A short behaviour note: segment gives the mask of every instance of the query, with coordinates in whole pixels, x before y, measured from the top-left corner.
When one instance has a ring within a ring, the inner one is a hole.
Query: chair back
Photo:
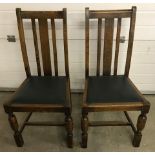
[[[64,49],[65,69],[65,73],[68,78],[69,76],[68,53],[68,49],[67,30],[67,9],[65,8],[61,11],[23,11],[22,12],[20,8],[17,8],[16,11],[18,28],[22,54],[24,64],[26,73],[27,76],[31,76],[31,74],[29,62],[27,52],[25,37],[24,32],[24,22],[22,22],[26,19],[29,19],[32,25],[33,40],[34,44],[35,53],[36,61],[38,76],[41,76],[41,65],[40,56],[41,55],[43,67],[42,66],[43,70],[44,76],[53,76],[52,73],[51,54],[50,50],[49,35],[49,30],[48,25],[49,21],[50,21],[52,33],[50,34],[52,37],[53,52],[54,66],[54,70],[53,72],[55,76],[58,76],[58,64],[57,51],[56,36],[55,19],[62,19],[63,25],[63,37]],[[38,38],[40,38],[41,50],[41,54],[40,54],[38,44]],[[37,36],[37,32],[36,25],[37,23],[39,27],[39,35],[40,37]]]
[[[113,43],[114,35],[114,21],[116,18],[117,22],[116,42],[115,48],[114,65],[114,75],[117,75],[118,57],[119,53],[120,41],[121,27],[123,18],[129,18],[130,20],[129,36],[128,41],[127,54],[125,68],[125,75],[128,76],[129,72],[131,59],[133,44],[135,26],[136,14],[136,7],[134,6],[133,5],[132,9],[126,10],[89,10],[89,8],[85,8],[85,76],[88,77],[89,75],[89,30],[90,20],[93,19],[97,19],[98,21],[98,27],[97,46],[97,64],[96,75],[100,77],[101,54],[101,50],[102,32],[103,18],[104,20],[104,38],[103,57],[103,75],[111,75],[112,54]]]

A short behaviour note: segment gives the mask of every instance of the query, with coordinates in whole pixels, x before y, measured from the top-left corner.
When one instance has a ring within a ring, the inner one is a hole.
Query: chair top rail
[[[91,19],[96,18],[127,18],[131,17],[132,13],[132,10],[114,10],[100,11],[102,10],[92,11],[90,9],[89,14],[89,18],[93,18]]]
[[[37,18],[35,19],[40,18],[50,18],[59,19],[63,19],[63,13],[65,12],[61,11],[22,11],[21,10],[21,9],[17,8],[16,10],[19,10],[21,11],[21,17],[22,18],[24,19]]]

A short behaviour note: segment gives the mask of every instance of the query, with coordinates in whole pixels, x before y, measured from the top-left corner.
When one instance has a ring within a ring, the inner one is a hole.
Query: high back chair
[[[26,125],[39,126],[45,125],[46,126],[65,126],[67,133],[67,141],[68,147],[73,147],[73,136],[72,132],[73,128],[73,124],[71,114],[71,105],[70,86],[70,82],[68,60],[68,52],[67,29],[67,11],[65,7],[62,11],[23,11],[19,8],[17,8],[16,11],[20,42],[23,60],[27,77],[16,92],[4,105],[5,112],[8,113],[10,125],[14,132],[14,136],[17,146],[21,147],[24,143],[22,136],[22,132]],[[24,32],[24,20],[30,20],[32,25],[32,29],[35,53],[38,76],[31,75],[30,67],[28,57]],[[57,56],[56,34],[55,23],[55,19],[60,19],[63,23],[63,32],[64,54],[65,76],[58,75],[58,63]],[[30,122],[29,120],[33,112],[56,112],[65,114],[65,122]],[[19,129],[17,120],[13,112],[29,112],[29,113],[20,129]],[[52,73],[51,55],[50,48],[49,35],[53,36],[52,37],[53,51],[54,67],[54,71]],[[52,25],[51,26],[52,33],[50,34],[48,30],[48,24]],[[38,38],[40,39],[41,51],[39,51]],[[39,27],[39,38],[37,35],[37,22]],[[41,57],[42,59],[43,69],[41,69]],[[43,75],[40,73],[43,72]]]
[[[143,96],[140,92],[128,77],[129,73],[132,51],[134,35],[136,15],[136,7],[132,7],[132,9],[126,10],[89,10],[89,8],[85,8],[85,86],[83,102],[82,107],[82,117],[81,121],[82,137],[82,147],[85,148],[87,147],[87,143],[88,135],[87,131],[89,126],[93,127],[100,126],[131,126],[134,133],[133,146],[138,147],[140,143],[142,135],[141,132],[145,126],[146,120],[146,114],[149,112],[150,104]],[[121,28],[123,18],[130,18],[130,23],[129,34],[127,52],[126,60],[125,69],[124,75],[117,75],[118,57],[119,53],[120,39]],[[93,18],[98,20],[98,26],[97,49],[97,65],[96,76],[90,76],[89,73],[89,24]],[[103,112],[105,111],[123,111],[127,119],[127,122],[117,121],[88,121],[88,112]],[[113,76],[111,72],[112,56],[112,50],[114,34],[114,20],[118,21],[117,22],[116,43],[115,47],[114,64],[114,71]],[[102,20],[104,19],[104,37],[103,60],[103,70],[104,71],[100,72],[101,49],[102,33]],[[134,125],[127,112],[128,111],[140,111],[141,113],[138,118],[137,125],[137,129]]]

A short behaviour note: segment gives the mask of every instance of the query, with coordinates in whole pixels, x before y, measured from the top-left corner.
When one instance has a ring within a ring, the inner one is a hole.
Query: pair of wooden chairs
[[[88,126],[131,126],[134,133],[133,146],[139,147],[142,135],[142,131],[146,122],[146,114],[149,112],[150,104],[143,96],[128,77],[129,73],[132,52],[136,14],[136,7],[132,7],[132,9],[126,10],[89,10],[89,8],[85,8],[85,82],[84,97],[83,97],[81,125],[82,133],[82,141],[81,145],[83,148],[87,148],[88,130]],[[14,136],[17,146],[23,146],[24,142],[22,136],[22,132],[26,125],[33,125],[62,126],[66,126],[67,136],[67,141],[68,147],[73,147],[73,121],[71,115],[72,104],[71,102],[70,79],[69,74],[67,32],[67,12],[65,8],[63,11],[21,11],[21,9],[16,9],[18,28],[22,54],[27,77],[13,96],[4,105],[5,112],[8,113],[10,125],[14,132]],[[126,62],[124,75],[117,75],[117,71],[119,50],[122,18],[130,18],[130,26]],[[96,76],[89,76],[89,24],[91,19],[98,19],[97,59],[97,67]],[[34,41],[35,52],[38,74],[38,76],[31,75],[26,46],[23,23],[23,19],[30,19],[32,24],[32,29]],[[65,70],[66,76],[58,76],[58,68],[57,51],[56,40],[55,19],[63,19],[63,32],[64,50]],[[88,112],[103,112],[106,111],[123,111],[127,119],[127,122],[109,121],[104,122],[98,121],[93,122],[88,120]],[[57,112],[65,114],[65,120],[63,123],[57,122],[30,122],[29,120],[33,112]],[[48,28],[48,19],[50,19],[52,34],[53,53],[54,61],[54,76],[52,73]],[[111,73],[112,55],[112,50],[114,35],[114,24],[115,18],[117,21],[117,27],[116,40],[114,64],[114,74]],[[17,120],[13,112],[29,112],[29,113],[20,129],[19,129]],[[128,111],[140,111],[141,113],[138,118],[137,127],[135,127],[127,112]],[[102,26],[103,20],[104,18],[104,38],[103,61],[103,71],[100,72],[101,49],[102,33]],[[39,50],[38,45],[38,40],[36,26],[36,20],[38,21],[43,69],[43,73],[42,74]]]

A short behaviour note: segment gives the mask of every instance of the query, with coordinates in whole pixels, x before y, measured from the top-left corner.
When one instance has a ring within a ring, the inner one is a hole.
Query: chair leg
[[[13,113],[10,113],[9,116],[8,120],[9,120],[10,125],[14,132],[14,137],[16,144],[18,147],[22,147],[24,143],[21,133],[18,131],[18,123],[16,117]]]
[[[142,112],[139,116],[137,122],[137,130],[135,134],[134,132],[133,146],[135,147],[139,147],[140,145],[140,144],[142,137],[142,131],[144,128],[146,123],[147,117],[146,118],[146,113]]]
[[[67,144],[69,148],[72,148],[73,146],[73,121],[70,113],[68,114],[66,114],[65,122],[66,126],[65,124],[66,127],[67,135]]]
[[[82,140],[81,147],[83,148],[87,148],[88,135],[87,130],[88,132],[88,116],[87,118],[88,113],[82,113],[81,124],[82,136]]]

